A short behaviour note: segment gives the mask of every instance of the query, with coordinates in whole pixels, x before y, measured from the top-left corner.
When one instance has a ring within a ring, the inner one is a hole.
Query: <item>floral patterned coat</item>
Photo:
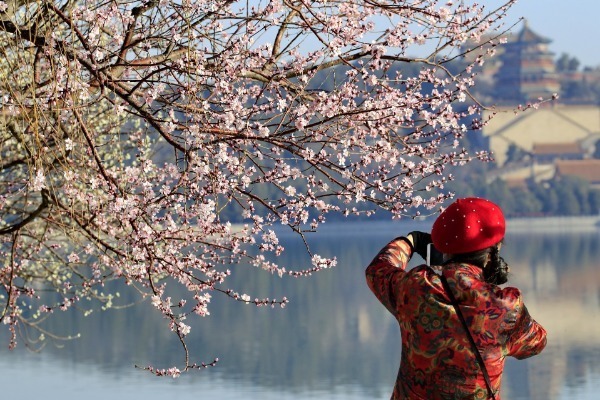
[[[366,269],[367,284],[384,306],[396,317],[401,329],[402,347],[400,368],[391,400],[408,399],[412,400],[461,399],[487,399],[488,395],[485,380],[465,332],[439,277],[429,266],[421,265],[406,272],[406,267],[412,255],[412,246],[403,238],[398,238],[383,248]],[[499,392],[505,359],[509,355],[521,359],[538,354],[546,346],[546,330],[531,318],[524,304],[519,290],[512,287],[502,288],[484,282],[481,268],[468,264],[450,263],[444,265],[442,274],[446,277],[486,366],[496,398],[500,399]]]

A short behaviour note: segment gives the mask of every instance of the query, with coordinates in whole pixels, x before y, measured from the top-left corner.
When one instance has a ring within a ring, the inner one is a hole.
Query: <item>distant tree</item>
[[[521,161],[525,160],[529,153],[519,146],[514,143],[510,143],[506,154],[506,163],[520,162]]]
[[[561,83],[561,98],[566,101],[576,102],[583,103],[593,103],[597,97],[597,95],[594,90],[593,86],[592,86],[584,80],[563,80]]]
[[[487,198],[495,202],[499,205],[505,210],[507,214],[512,214],[515,209],[517,209],[517,205],[515,201],[513,193],[510,188],[504,180],[498,178],[496,179],[480,189],[480,196]]]
[[[509,211],[514,215],[521,216],[534,216],[538,215],[542,212],[543,206],[541,201],[537,198],[533,192],[526,188],[521,187],[517,187],[512,189],[513,201],[513,207],[515,208]]]
[[[580,68],[579,67],[581,64],[579,60],[576,58],[574,57],[570,59],[568,65],[568,71],[576,71]]]
[[[556,60],[555,64],[557,72],[572,72],[578,70],[579,66],[580,66],[580,62],[577,58],[569,56],[567,53],[562,53],[560,57]]]
[[[594,150],[592,156],[595,159],[600,159],[600,140],[597,140],[594,144]]]
[[[447,183],[444,190],[448,190],[454,193],[459,193],[461,197],[484,196],[483,192],[484,188],[488,186],[485,176],[485,169],[482,165],[489,165],[493,163],[477,163],[480,165],[471,164],[466,168],[454,168],[452,172],[455,178]]]
[[[600,105],[600,81],[596,80],[591,82],[586,82],[588,88],[587,88],[591,93],[591,97],[593,104]]]
[[[595,189],[597,190],[590,190],[589,195],[590,213],[593,215],[599,215],[600,213],[600,190]]]
[[[590,195],[590,187],[589,183],[585,180],[575,176],[569,176],[562,180],[565,187],[570,189],[577,199],[580,206],[579,215],[587,215],[591,214]]]
[[[568,70],[569,59],[570,59],[569,55],[565,53],[562,53],[555,63],[556,70],[559,72],[563,72]]]
[[[552,183],[552,187],[556,193],[558,200],[558,208],[557,213],[561,215],[582,215],[583,208],[579,197],[574,189],[578,186],[570,177],[561,177],[556,179]]]
[[[559,196],[554,187],[547,183],[543,183],[544,190],[541,193],[537,192],[542,195],[537,197],[542,203],[542,212],[549,215],[556,215],[560,214],[560,203]]]

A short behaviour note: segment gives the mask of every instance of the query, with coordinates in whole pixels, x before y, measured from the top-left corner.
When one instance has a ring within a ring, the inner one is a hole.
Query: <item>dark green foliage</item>
[[[504,181],[497,180],[488,185],[479,194],[488,198],[502,206],[508,216],[522,216],[559,215],[568,216],[597,214],[600,209],[600,191],[591,188],[587,182],[579,178],[567,176],[553,179],[541,184],[530,182],[527,187],[508,187]]]
[[[570,72],[577,71],[580,65],[580,61],[575,57],[570,57],[567,53],[562,53],[560,57],[556,61],[556,70],[559,72],[565,72],[569,71]]]
[[[508,217],[528,216],[556,216],[597,215],[600,211],[600,190],[594,188],[585,180],[572,176],[557,177],[548,181],[540,182],[529,181],[523,186],[509,186],[505,180],[497,178],[493,180],[488,177],[495,168],[495,164],[474,162],[467,166],[456,168],[455,179],[444,189],[455,193],[456,197],[467,197],[472,196],[488,198],[501,206]]]
[[[522,148],[513,143],[511,143],[508,148],[506,156],[507,156],[507,160],[506,161],[507,163],[514,162],[519,162],[525,160],[529,153]]]
[[[593,158],[598,159],[600,159],[600,140],[597,140],[594,145],[594,149]]]

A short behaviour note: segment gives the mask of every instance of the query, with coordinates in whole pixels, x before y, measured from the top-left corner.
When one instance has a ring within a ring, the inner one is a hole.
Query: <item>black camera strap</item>
[[[495,400],[496,399],[486,367],[483,359],[471,334],[467,324],[462,313],[460,309],[457,301],[451,290],[449,285],[446,279],[443,275],[439,275],[441,280],[444,288],[447,293],[450,300],[455,310],[457,315],[461,322],[466,333],[482,372],[485,380],[488,392],[488,398]]]

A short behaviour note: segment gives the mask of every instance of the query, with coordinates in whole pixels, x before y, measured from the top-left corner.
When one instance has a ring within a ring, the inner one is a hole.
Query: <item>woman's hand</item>
[[[414,251],[418,254],[425,260],[427,260],[427,246],[431,243],[430,256],[430,261],[429,259],[431,265],[441,265],[443,262],[443,254],[436,249],[435,248],[432,243],[431,234],[426,232],[416,231],[412,231],[407,235],[407,239],[412,244]]]

